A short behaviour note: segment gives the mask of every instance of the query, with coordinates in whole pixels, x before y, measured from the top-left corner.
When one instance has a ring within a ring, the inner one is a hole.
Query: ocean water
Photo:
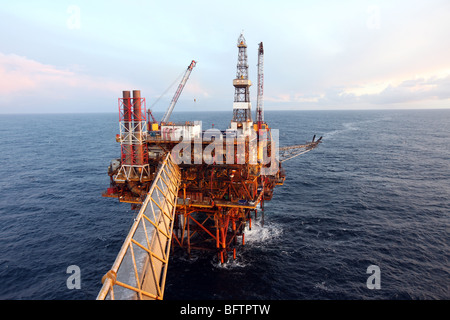
[[[266,119],[272,128],[280,130],[281,146],[304,143],[314,135],[323,136],[323,143],[313,151],[284,163],[287,175],[285,185],[276,188],[272,201],[266,202],[264,225],[258,220],[246,234],[246,245],[238,250],[237,259],[221,266],[214,255],[195,253],[189,258],[183,252],[176,252],[170,260],[165,293],[165,300],[228,299],[236,300],[259,299],[269,300],[390,299],[450,299],[449,233],[450,213],[450,110],[382,110],[376,111],[266,111]],[[0,299],[65,300],[95,299],[101,287],[101,278],[111,267],[130,228],[135,214],[128,205],[100,196],[110,183],[106,172],[110,160],[119,157],[120,148],[114,139],[119,130],[117,114],[0,115],[0,291]],[[210,113],[173,113],[173,120],[203,120],[205,129],[213,125],[225,130],[231,118],[231,112]],[[81,271],[81,290],[67,288],[67,267],[77,265]],[[367,267],[377,265],[380,271],[380,289],[369,289]]]

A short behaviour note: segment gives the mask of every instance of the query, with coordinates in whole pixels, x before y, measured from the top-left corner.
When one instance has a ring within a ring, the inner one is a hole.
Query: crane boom
[[[264,89],[264,53],[263,44],[262,41],[259,45],[258,56],[258,87],[257,106],[256,111],[257,115],[258,129],[261,129],[261,125],[264,121],[263,95]]]
[[[193,69],[196,65],[197,62],[193,60],[190,65],[189,65],[177,90],[172,100],[170,105],[162,119],[161,122],[162,123],[168,122],[169,119],[177,101],[183,90],[185,85],[186,84]]]

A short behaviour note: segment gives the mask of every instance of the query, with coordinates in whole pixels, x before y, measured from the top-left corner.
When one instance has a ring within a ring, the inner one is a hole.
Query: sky
[[[63,1],[12,1],[0,0],[0,113],[52,113],[117,112],[119,98],[124,90],[139,90],[153,112],[165,112],[183,74],[192,60],[198,61],[174,111],[231,111],[234,97],[233,79],[236,75],[238,37],[243,31],[248,47],[249,77],[253,84],[250,90],[252,105],[256,109],[257,87],[257,52],[259,43],[264,42],[264,105],[266,110],[412,109],[450,108],[450,0],[410,1],[397,0],[291,1],[283,0],[171,1],[129,0]]]

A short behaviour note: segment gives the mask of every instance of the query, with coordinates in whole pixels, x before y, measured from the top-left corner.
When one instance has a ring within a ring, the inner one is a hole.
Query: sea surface
[[[258,221],[246,233],[246,245],[238,250],[237,259],[221,266],[214,255],[194,253],[190,258],[180,252],[171,257],[166,284],[165,300],[227,299],[236,300],[259,299],[267,300],[392,299],[435,300],[450,299],[449,229],[450,223],[450,110],[375,110],[365,111],[266,111],[265,118],[272,128],[279,129],[281,146],[303,143],[312,139],[313,135],[323,136],[323,143],[314,151],[283,163],[287,176],[285,184],[276,188],[272,201],[266,202],[264,224]],[[0,115],[0,299],[19,300],[74,300],[95,299],[101,287],[101,278],[111,267],[132,224],[136,213],[127,205],[100,195],[109,185],[107,168],[111,160],[120,156],[120,147],[114,139],[119,130],[117,114],[95,114]],[[191,113],[173,113],[172,120],[203,120],[204,129],[212,127],[226,129],[232,116],[231,112]],[[67,287],[68,266],[79,266],[81,273],[81,289],[71,289]],[[379,267],[379,289],[369,289],[369,266]]]

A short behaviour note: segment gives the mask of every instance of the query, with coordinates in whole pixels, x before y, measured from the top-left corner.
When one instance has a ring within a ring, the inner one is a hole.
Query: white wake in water
[[[340,134],[349,132],[350,131],[357,131],[362,129],[368,124],[375,123],[381,121],[388,121],[391,119],[388,117],[382,117],[384,118],[379,118],[375,119],[358,121],[354,122],[347,122],[342,124],[343,128],[335,130],[333,130],[329,132],[324,134],[323,137],[324,139],[328,140],[333,137]]]
[[[262,225],[260,220],[257,221],[252,221],[252,229],[250,230],[248,225],[246,226],[245,231],[245,247],[252,248],[261,248],[270,243],[274,240],[280,238],[283,232],[282,226],[272,222]],[[240,256],[240,250],[243,248],[237,248],[237,256],[235,260],[232,258],[232,254],[228,256],[228,261],[223,264],[216,259],[211,262],[215,268],[224,269],[229,269],[244,268],[251,264],[251,262],[247,261],[245,255]]]
[[[261,244],[274,239],[280,237],[283,231],[281,226],[272,222],[266,223],[262,226],[260,221],[252,222],[252,228],[253,229],[249,230],[248,224],[245,230],[245,241],[247,245]]]
[[[342,129],[334,130],[324,134],[324,139],[328,140],[336,135],[337,135],[350,131],[355,131],[361,129],[355,125],[359,124],[356,122],[352,122],[350,123],[343,123],[343,127]]]

